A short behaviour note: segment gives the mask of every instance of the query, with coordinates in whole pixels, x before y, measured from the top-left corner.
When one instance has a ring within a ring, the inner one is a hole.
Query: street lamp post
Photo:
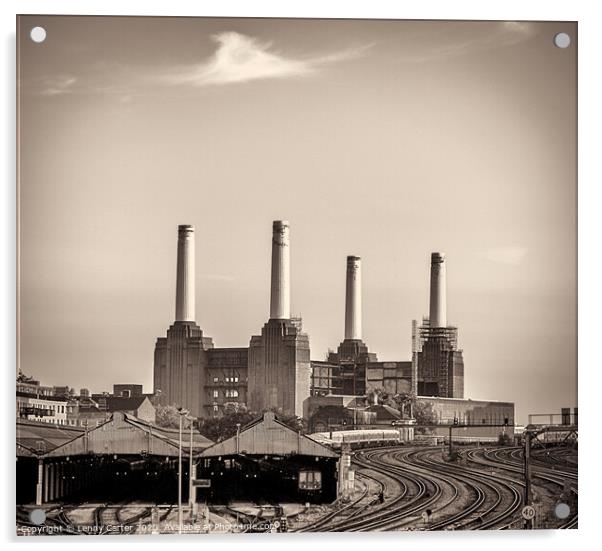
[[[178,458],[178,533],[182,533],[183,516],[182,505],[182,432],[183,418],[188,412],[181,408],[178,409],[179,415],[179,435]]]
[[[194,491],[193,482],[193,433],[194,417],[191,416],[186,418],[190,421],[190,438],[189,461],[189,498],[190,516],[194,521],[194,505],[196,500],[196,496],[193,496]]]

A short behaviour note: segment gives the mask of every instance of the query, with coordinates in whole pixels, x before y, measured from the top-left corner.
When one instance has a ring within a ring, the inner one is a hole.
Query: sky
[[[291,224],[292,309],[309,333],[312,359],[321,359],[343,339],[346,255],[363,257],[363,339],[380,360],[410,360],[411,321],[427,314],[430,252],[447,253],[448,321],[459,328],[459,343],[465,354],[465,397],[515,401],[518,422],[526,422],[528,413],[552,413],[576,404],[577,353],[576,318],[576,24],[570,23],[77,17],[24,16],[18,22],[20,261],[20,367],[43,383],[109,391],[114,383],[141,383],[151,392],[154,343],[174,320],[177,225],[192,224],[196,227],[196,321],[218,347],[246,346],[269,317],[271,223],[280,218]],[[39,24],[48,31],[44,43],[31,42],[28,31]],[[565,31],[574,39],[566,50],[555,47],[553,37]]]

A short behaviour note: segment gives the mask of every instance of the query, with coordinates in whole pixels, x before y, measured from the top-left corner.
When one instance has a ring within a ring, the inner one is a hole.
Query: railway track
[[[535,459],[532,463],[532,474],[533,478],[538,479],[549,485],[553,488],[552,493],[559,494],[558,489],[562,487],[563,491],[568,483],[569,491],[576,503],[578,495],[578,477],[576,469],[572,465],[569,469],[550,466],[548,462]],[[485,457],[492,463],[497,463],[504,469],[512,471],[518,475],[522,476],[523,470],[523,449],[518,448],[495,448],[484,452]],[[576,510],[564,523],[560,524],[559,528],[564,529],[578,528],[578,514]]]
[[[402,447],[392,446],[367,449],[355,453],[353,459],[357,477],[364,482],[364,489],[354,499],[308,525],[297,528],[296,532],[329,531],[360,531],[490,529],[507,529],[522,525],[520,514],[524,484],[523,450],[519,447],[489,447],[467,448],[460,451],[460,462],[450,462],[445,459],[445,449],[439,446]],[[578,523],[577,502],[578,483],[575,450],[560,447],[534,451],[532,458],[532,479],[548,504],[559,495],[570,497],[569,502],[574,509],[572,515],[554,527],[565,529],[576,528]],[[93,510],[90,528],[99,527],[88,533],[103,534],[134,533],[141,520],[151,515],[151,508],[124,503],[113,506],[102,504]],[[46,527],[60,527],[63,534],[78,533],[69,514],[69,507],[47,509]],[[266,532],[272,520],[260,510],[259,514],[246,516],[244,520],[250,531]],[[33,527],[26,510],[17,509],[17,526]],[[171,508],[161,514],[160,520],[166,520]],[[380,493],[385,498],[381,503],[377,497]]]
[[[297,531],[361,531],[418,529],[427,530],[464,529],[507,529],[523,525],[520,514],[524,487],[521,448],[476,448],[464,451],[463,455],[467,460],[466,465],[444,461],[442,447],[403,449],[396,447],[370,449],[357,453],[353,460],[359,477],[381,476],[388,499],[378,507],[372,507],[367,489],[352,502]],[[533,476],[544,483],[563,486],[567,477],[571,480],[571,491],[576,495],[576,472],[565,471],[538,461],[533,470]],[[578,523],[576,514],[558,527],[573,528]],[[420,515],[428,510],[431,521],[427,523],[421,522]]]
[[[93,513],[93,523],[97,528],[95,534],[100,535],[111,534],[115,535],[132,534],[136,532],[140,520],[147,517],[151,516],[152,508],[148,507],[139,507],[134,504],[121,504],[113,506],[106,504],[97,507]],[[125,512],[129,508],[142,508],[142,510],[126,517]],[[171,508],[162,516],[165,518],[169,515]]]
[[[437,502],[443,498],[445,494],[446,481],[440,477],[425,477],[415,472],[402,468],[397,461],[391,461],[390,455],[392,450],[399,451],[397,447],[365,452],[356,456],[354,463],[377,472],[395,482],[385,483],[385,493],[392,497],[387,500],[375,511],[368,511],[361,515],[356,516],[351,520],[337,523],[333,526],[329,527],[329,531],[358,531],[391,530],[398,529],[419,518],[421,513],[426,510],[437,511]],[[448,499],[452,502],[457,496],[456,488],[451,488],[452,494]],[[404,450],[400,455],[408,455],[415,452],[408,452]]]
[[[362,511],[357,512],[353,510],[367,497],[365,492],[357,499],[345,507],[298,531],[349,531],[357,529],[376,529],[384,523],[390,521],[391,517],[411,507],[412,503],[418,502],[422,498],[430,495],[429,489],[423,481],[412,475],[406,476],[398,469],[385,464],[379,456],[384,452],[380,449],[355,453],[354,465],[361,467],[363,471],[356,471],[362,477],[378,481],[382,485],[381,490],[388,498],[380,506],[377,511],[372,511],[367,507],[362,506]],[[404,498],[408,498],[407,503],[403,503]]]
[[[524,488],[524,472],[522,448],[497,447],[497,448],[467,450],[465,456],[470,462],[480,468],[495,472],[501,470],[507,472],[516,479],[516,484]],[[559,487],[565,488],[567,481],[572,495],[577,499],[577,472],[562,471],[555,467],[550,468],[541,462],[533,460],[532,477],[541,481],[543,486],[551,488],[550,493],[557,496]],[[578,520],[576,513],[557,527],[564,529],[576,527]]]
[[[442,461],[438,462],[428,457],[423,459],[423,463],[429,464],[431,470],[443,473],[462,481],[468,481],[473,487],[477,497],[470,505],[457,513],[429,527],[429,530],[457,528],[467,529],[471,528],[479,530],[490,529],[505,529],[514,523],[518,512],[521,506],[521,493],[517,488],[517,482],[509,477],[497,475],[483,474],[456,464]]]
[[[335,520],[341,511],[337,511],[304,529],[304,531],[314,531],[318,529],[325,531],[343,531],[390,530],[399,529],[413,521],[417,521],[421,512],[431,508],[434,512],[454,501],[457,496],[457,489],[442,477],[436,476],[427,477],[403,468],[397,463],[389,461],[387,457],[392,451],[399,451],[398,447],[380,448],[357,453],[354,458],[354,464],[364,469],[361,476],[366,476],[366,470],[377,473],[384,478],[384,493],[389,496],[375,511],[369,509],[364,512],[342,520]],[[445,504],[437,506],[437,503],[444,495],[448,496]],[[356,504],[360,500],[356,500],[350,507]]]
[[[363,513],[371,506],[376,504],[376,499],[373,494],[385,493],[385,484],[375,476],[369,474],[365,473],[357,473],[357,476],[364,479],[364,489],[358,497],[334,511],[322,517],[317,521],[310,525],[295,530],[295,532],[303,532],[314,531],[327,526],[337,517],[343,517],[343,520],[349,520],[349,518],[354,517]],[[376,484],[379,490],[371,495],[369,491],[370,482]]]
[[[469,487],[473,494],[472,500],[461,506],[460,510],[450,514],[449,509],[458,508],[458,503],[451,504],[442,511],[442,517],[429,525],[426,529],[431,530],[456,529],[502,529],[513,523],[521,503],[521,495],[517,488],[513,479],[507,477],[486,475],[442,459],[443,455],[441,447],[435,452],[426,452],[410,455],[413,465],[426,469],[426,473],[438,473],[451,483],[455,485],[465,485]]]

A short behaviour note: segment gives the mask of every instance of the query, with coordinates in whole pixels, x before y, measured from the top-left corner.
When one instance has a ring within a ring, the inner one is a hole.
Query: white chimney
[[[273,221],[271,283],[270,319],[290,319],[290,230],[288,221]]]
[[[194,238],[194,227],[190,225],[179,225],[178,230],[177,271],[176,304],[176,321],[195,321],[194,311],[195,307],[195,261]]]
[[[430,302],[430,306],[429,321],[430,327],[447,327],[446,310],[446,278],[445,255],[444,253],[433,252],[431,256]]]
[[[361,284],[361,258],[356,256],[347,256],[346,284],[345,323],[345,340],[362,340],[362,307]]]

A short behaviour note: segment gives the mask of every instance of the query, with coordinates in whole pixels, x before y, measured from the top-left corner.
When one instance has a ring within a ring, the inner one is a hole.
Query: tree
[[[179,420],[180,414],[178,408],[173,405],[162,406],[160,405],[156,407],[156,424],[161,427],[170,428],[179,428]]]
[[[400,410],[402,414],[406,418],[414,418],[414,412],[417,401],[416,395],[412,391],[407,393],[400,393],[392,397],[396,408]]]
[[[224,408],[223,416],[199,419],[198,424],[199,432],[214,442],[219,442],[234,436],[239,428],[241,429],[253,421],[261,417],[266,411],[270,411],[274,412],[278,420],[292,429],[296,431],[304,432],[306,428],[304,420],[292,414],[286,414],[275,408],[269,410],[265,410],[260,413],[250,411],[245,407],[241,405],[229,405]]]
[[[273,408],[263,411],[272,411],[276,416],[277,420],[284,424],[293,430],[297,432],[305,433],[307,429],[307,422],[303,419],[293,414],[284,413],[281,409],[277,408]]]
[[[422,401],[418,401],[416,400],[413,407],[414,409],[414,416],[417,425],[429,425],[438,424],[438,419],[433,407],[432,402]],[[417,432],[425,434],[429,434],[433,431],[429,428],[416,428]]]
[[[17,383],[24,383],[35,384],[39,382],[34,379],[34,377],[25,375],[19,368],[19,371],[16,380]]]
[[[405,418],[414,418],[417,425],[430,425],[438,423],[437,415],[434,411],[433,405],[431,401],[418,400],[418,397],[412,392],[407,393],[401,393],[391,397],[396,407],[403,413]],[[429,428],[417,428],[416,431],[420,433],[427,434],[432,432]]]
[[[255,419],[257,415],[250,412],[243,406],[226,406],[223,415],[219,417],[203,418],[198,421],[198,426],[199,432],[214,442],[220,442],[235,435],[240,425],[241,429]]]
[[[387,405],[392,405],[391,402],[392,397],[381,387],[379,388],[375,388],[366,394],[368,405],[382,404]]]

